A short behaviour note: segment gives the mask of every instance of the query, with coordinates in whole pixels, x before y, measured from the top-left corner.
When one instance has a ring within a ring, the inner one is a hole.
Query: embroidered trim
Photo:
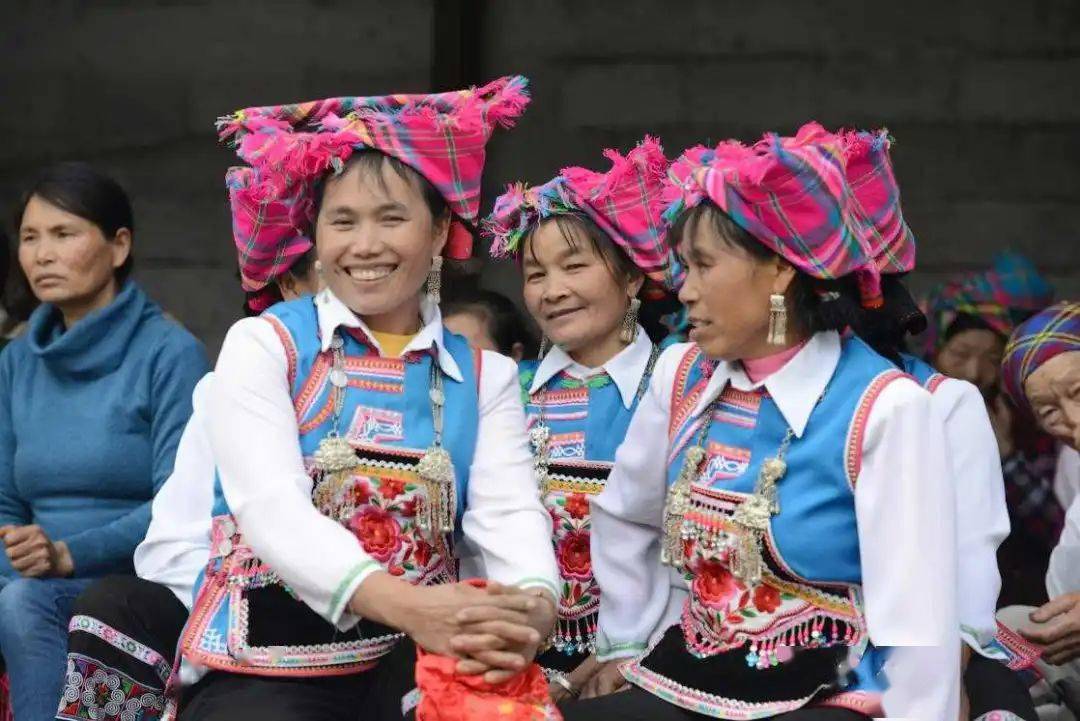
[[[79,654],[69,653],[64,685],[56,716],[65,721],[157,721],[164,709],[163,690],[143,685],[122,672]]]
[[[675,705],[690,711],[718,718],[740,721],[770,717],[802,708],[825,685],[803,698],[782,701],[764,702],[750,702],[718,696],[684,686],[641,666],[640,662],[634,662],[621,669],[624,677],[631,683]]]
[[[292,389],[295,383],[298,360],[298,353],[292,336],[280,319],[273,315],[269,314],[265,314],[260,316],[267,321],[271,325],[283,346],[287,361],[287,376],[290,389]]]
[[[849,691],[836,694],[816,703],[810,705],[814,707],[842,708],[854,711],[875,718],[884,717],[884,710],[882,706],[882,696],[879,692],[861,691]]]
[[[631,652],[634,654],[639,654],[649,649],[649,645],[645,643],[631,642],[615,644],[597,649],[597,659],[601,661],[611,660],[612,655],[624,652]]]
[[[337,619],[344,612],[343,608],[348,600],[345,595],[352,587],[357,578],[373,568],[381,568],[380,564],[373,559],[369,559],[360,563],[351,570],[338,585],[332,596],[330,604],[331,616]]]
[[[942,383],[949,379],[948,377],[940,373],[935,373],[930,376],[926,382],[925,387],[931,394],[935,393]]]
[[[687,391],[686,384],[688,380],[690,372],[701,356],[702,352],[698,346],[692,345],[684,354],[677,367],[672,388],[672,400],[674,404],[683,400]]]
[[[1014,671],[1026,670],[1034,666],[1042,656],[1042,650],[1002,623],[998,622],[995,639],[1006,652],[1009,657],[1007,664],[1008,668]]]
[[[102,622],[92,617],[84,615],[74,615],[69,624],[69,632],[81,631],[92,635],[102,640],[117,649],[153,668],[157,676],[165,683],[169,677],[171,666],[159,653],[121,632]]]
[[[418,707],[419,704],[422,699],[422,693],[419,688],[413,688],[402,697],[401,702],[401,709],[403,718],[411,711]]]
[[[900,370],[886,370],[875,377],[867,387],[859,401],[849,428],[845,453],[845,469],[850,488],[854,491],[861,468],[864,438],[868,421],[872,407],[883,391],[890,383],[900,378],[912,378]]]

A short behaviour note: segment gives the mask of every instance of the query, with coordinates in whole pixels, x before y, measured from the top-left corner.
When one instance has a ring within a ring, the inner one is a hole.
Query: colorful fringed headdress
[[[763,244],[812,277],[829,280],[855,275],[864,307],[876,307],[881,304],[880,275],[870,249],[865,244],[860,218],[847,178],[843,145],[838,137],[824,132],[815,122],[804,126],[793,139],[770,133],[749,149],[731,141],[711,149],[693,148],[673,163],[665,195],[670,202],[664,216],[670,225],[678,215],[708,199]]]
[[[982,272],[965,274],[936,288],[926,300],[924,310],[930,322],[926,338],[928,358],[936,353],[950,326],[961,315],[973,316],[1006,339],[1018,324],[1050,304],[1053,298],[1053,288],[1040,274],[1032,262],[1018,253],[1006,252],[995,256],[992,269]]]
[[[664,242],[661,218],[663,207],[661,192],[668,163],[658,139],[647,136],[625,156],[612,149],[604,150],[604,157],[611,161],[613,167],[604,173],[578,167],[564,168],[558,176],[540,186],[530,187],[520,183],[509,186],[506,192],[496,199],[493,213],[485,219],[483,230],[491,239],[490,253],[494,257],[512,257],[521,252],[523,239],[542,219],[563,214],[582,214],[588,217],[622,249],[656,289],[674,290],[677,284],[672,263],[672,254]]]
[[[505,76],[482,87],[444,93],[335,98],[296,104],[243,109],[217,121],[221,140],[230,140],[249,167],[231,168],[226,177],[243,286],[249,292],[261,291],[313,245],[312,228],[314,217],[313,187],[328,173],[340,170],[356,150],[375,149],[412,167],[441,192],[454,216],[444,255],[460,260],[471,256],[472,235],[469,230],[477,221],[486,145],[495,127],[511,127],[529,102],[526,77]]]
[[[1018,326],[1013,333],[1005,349],[1002,364],[1003,388],[1018,407],[1031,409],[1024,388],[1025,381],[1039,367],[1059,354],[1080,351],[1080,302],[1060,302],[1041,311]]]

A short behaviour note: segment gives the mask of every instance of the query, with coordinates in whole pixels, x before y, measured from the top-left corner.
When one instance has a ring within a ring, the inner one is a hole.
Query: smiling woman
[[[509,125],[525,108],[524,77],[505,77],[482,87],[435,95],[343,98],[241,111],[221,122],[224,137],[234,137],[245,166],[231,169],[227,179],[245,289],[257,292],[281,261],[314,250],[325,289],[310,297],[271,306],[261,317],[245,319],[231,328],[220,354],[207,425],[220,480],[215,490],[213,547],[179,651],[202,678],[185,696],[182,719],[355,719],[358,703],[373,710],[381,702],[398,717],[413,674],[396,666],[409,649],[384,659],[405,636],[431,653],[458,657],[468,670],[497,683],[527,666],[553,623],[556,572],[548,541],[550,522],[536,499],[514,364],[503,356],[476,349],[443,327],[438,305],[442,260],[469,257],[471,236],[465,226],[476,221],[486,142],[496,127]],[[490,583],[485,590],[457,582],[459,540],[476,549]],[[229,624],[237,612],[249,620],[243,630]]]
[[[67,163],[45,169],[24,194],[16,215],[19,264],[41,306],[29,317],[27,333],[10,344],[0,356],[0,536],[6,551],[0,558],[0,648],[11,679],[13,707],[18,718],[52,718],[64,675],[67,624],[75,596],[97,576],[132,572],[132,553],[148,528],[151,500],[171,472],[179,437],[191,411],[191,390],[208,368],[203,348],[190,334],[168,319],[130,278],[133,221],[128,197],[116,182],[84,164]]]

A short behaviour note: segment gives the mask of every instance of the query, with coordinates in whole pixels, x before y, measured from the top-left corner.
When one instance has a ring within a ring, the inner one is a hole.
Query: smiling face
[[[89,310],[106,305],[116,294],[115,271],[126,261],[131,245],[130,230],[121,228],[114,238],[106,238],[101,228],[89,220],[64,210],[35,195],[27,203],[22,215],[19,231],[18,259],[34,294],[40,301],[55,304],[68,316],[80,316]]]
[[[730,361],[764,357],[776,352],[780,348],[767,342],[770,307],[769,298],[772,293],[784,293],[795,275],[794,269],[776,256],[756,257],[747,250],[720,235],[721,225],[713,221],[709,209],[695,213],[682,227],[677,247],[686,271],[686,279],[679,293],[679,300],[686,305],[691,328],[689,336],[710,358]],[[789,329],[789,340],[793,344],[797,340]]]
[[[1042,429],[1059,440],[1075,449],[1080,451],[1080,350],[1058,354],[1033,371],[1024,384],[1024,390],[1036,418]]]
[[[407,177],[411,171],[397,172],[387,160],[376,164],[350,163],[343,174],[327,179],[316,223],[316,247],[326,286],[374,331],[409,334],[417,329],[420,294],[434,257],[441,253],[448,232],[449,216],[434,218],[424,198],[419,177]]]
[[[589,238],[581,222],[559,217],[546,220],[528,237],[523,249],[523,295],[527,309],[548,338],[586,367],[600,367],[625,346],[619,336],[630,299],[636,296],[643,282],[643,277],[621,278]]]

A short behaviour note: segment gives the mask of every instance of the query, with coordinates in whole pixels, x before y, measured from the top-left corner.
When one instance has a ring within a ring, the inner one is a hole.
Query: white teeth
[[[392,272],[393,268],[389,266],[379,266],[381,267],[363,268],[353,268],[348,270],[348,273],[353,279],[363,281],[371,281],[378,280],[387,276]]]

